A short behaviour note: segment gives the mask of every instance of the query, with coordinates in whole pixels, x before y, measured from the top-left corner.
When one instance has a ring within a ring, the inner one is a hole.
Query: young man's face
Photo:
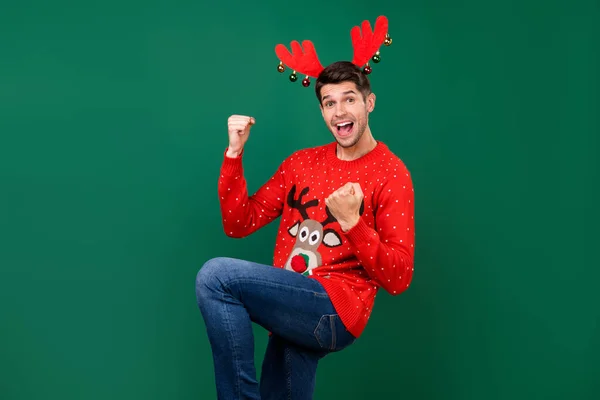
[[[324,120],[334,137],[341,147],[347,148],[356,145],[362,136],[368,126],[368,114],[374,109],[375,96],[371,92],[365,100],[353,82],[344,82],[337,84],[330,84],[324,85],[321,89],[321,109]]]

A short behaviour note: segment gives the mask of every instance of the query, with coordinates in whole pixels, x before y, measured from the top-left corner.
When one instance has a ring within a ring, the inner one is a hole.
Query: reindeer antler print
[[[302,205],[302,198],[309,192],[309,187],[303,188],[299,195],[297,200],[295,199],[296,191],[296,185],[293,186],[288,194],[287,201],[288,205],[292,208],[297,209],[300,213],[303,219],[308,219],[307,209],[318,205],[318,200],[314,199]]]
[[[337,221],[335,217],[332,215],[330,210],[328,206],[326,206],[326,209],[325,209],[327,217],[322,223],[321,221],[322,226],[325,226],[330,223],[335,222]]]

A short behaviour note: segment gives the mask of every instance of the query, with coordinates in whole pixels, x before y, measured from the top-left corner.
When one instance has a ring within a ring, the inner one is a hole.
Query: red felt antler
[[[364,74],[370,74],[372,70],[368,60],[372,59],[375,64],[380,61],[379,47],[383,44],[387,46],[391,45],[392,41],[388,33],[388,19],[384,16],[379,16],[376,20],[374,32],[368,20],[362,21],[362,34],[361,27],[357,26],[353,27],[351,31],[351,36],[354,53],[352,63],[360,67],[366,64],[363,69]],[[309,77],[318,78],[324,68],[319,60],[312,42],[308,40],[302,42],[303,50],[298,41],[291,41],[291,54],[283,44],[276,44],[275,51],[280,61],[278,67],[280,73],[284,72],[286,66],[293,70],[289,78],[294,83],[297,79],[297,72],[306,76],[302,81],[302,85],[307,88],[310,84]]]
[[[385,41],[386,45],[392,41],[388,37],[388,19],[384,16],[379,16],[376,20],[374,33],[371,29],[371,26],[368,20],[362,21],[362,34],[359,26],[354,26],[351,30],[351,38],[354,51],[354,56],[352,62],[361,68],[378,50]]]
[[[320,73],[324,68],[319,60],[312,42],[308,40],[304,40],[302,44],[304,52],[298,41],[292,41],[291,44],[292,53],[291,54],[283,44],[279,44],[275,47],[275,51],[280,61],[294,71],[314,78],[318,77]]]

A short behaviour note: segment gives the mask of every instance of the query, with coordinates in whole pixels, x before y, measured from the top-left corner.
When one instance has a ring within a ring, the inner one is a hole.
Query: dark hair
[[[349,81],[354,82],[358,89],[362,94],[365,99],[371,92],[370,82],[366,74],[364,74],[360,67],[348,61],[339,61],[331,64],[324,69],[320,74],[316,82],[315,91],[319,104],[321,101],[321,88],[327,84],[335,84]]]

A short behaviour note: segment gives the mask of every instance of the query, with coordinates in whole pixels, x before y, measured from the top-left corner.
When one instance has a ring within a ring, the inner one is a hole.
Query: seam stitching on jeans
[[[332,334],[332,339],[331,350],[335,350],[336,346],[336,334],[335,319],[335,315],[330,315],[330,319]]]
[[[321,348],[323,348],[323,346],[319,338],[319,334],[317,333],[322,323],[324,317],[325,318],[327,316],[323,315],[319,320],[319,321],[313,332],[313,334],[318,343]]]
[[[288,400],[292,400],[292,389],[291,385],[292,385],[291,379],[292,373],[291,369],[292,367],[291,362],[291,358],[289,348],[286,347],[284,350],[285,354],[285,360],[287,376],[286,379],[287,386]]]
[[[240,374],[241,368],[240,368],[238,355],[236,351],[236,346],[231,346],[232,351],[234,359],[236,371],[238,371],[236,377],[234,384],[235,386],[235,392],[238,397],[240,396]],[[228,313],[223,312],[227,327],[229,328],[228,331],[231,334],[233,331],[230,318]],[[225,302],[221,302],[225,310],[227,308]]]

